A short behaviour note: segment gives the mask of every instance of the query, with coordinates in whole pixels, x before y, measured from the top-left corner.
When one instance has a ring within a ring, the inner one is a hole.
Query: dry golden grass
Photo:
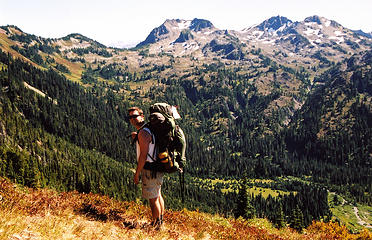
[[[0,239],[109,239],[302,239],[346,239],[339,238],[338,234],[349,239],[371,239],[372,233],[365,231],[358,235],[349,234],[345,229],[334,224],[316,223],[309,227],[306,234],[300,234],[288,228],[279,230],[275,228],[265,219],[256,219],[249,221],[241,219],[228,219],[220,216],[186,210],[178,211],[167,210],[164,217],[165,223],[160,231],[148,226],[151,216],[149,208],[133,202],[121,202],[96,194],[80,194],[76,192],[58,193],[53,190],[21,188],[4,179],[0,179]]]
[[[70,73],[69,74],[65,74],[68,79],[75,81],[80,81],[83,70],[83,64],[78,62],[71,62],[64,58],[59,55],[55,54],[54,57],[54,58],[56,62],[65,66],[69,69]]]

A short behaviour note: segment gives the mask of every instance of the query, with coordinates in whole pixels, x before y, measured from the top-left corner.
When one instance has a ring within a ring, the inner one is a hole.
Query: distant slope
[[[327,165],[326,170],[317,177],[322,183],[329,175],[338,190],[359,192],[358,199],[370,203],[372,199],[366,183],[372,182],[371,165],[372,159],[372,74],[371,70],[372,62],[372,52],[370,51],[360,56],[355,56],[331,69],[316,79],[317,86],[302,107],[295,115],[290,125],[289,136],[287,136],[289,149],[305,162],[312,161],[319,161]],[[358,188],[354,183],[360,183]],[[311,171],[320,171],[314,169]]]

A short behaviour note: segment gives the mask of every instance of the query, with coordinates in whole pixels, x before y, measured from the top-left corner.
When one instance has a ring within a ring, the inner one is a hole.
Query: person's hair
[[[137,112],[141,115],[143,115],[143,110],[138,107],[132,107],[128,109],[128,115],[130,112],[137,111],[139,111]]]

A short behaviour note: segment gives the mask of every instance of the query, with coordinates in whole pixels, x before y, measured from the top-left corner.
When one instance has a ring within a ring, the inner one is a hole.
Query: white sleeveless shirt
[[[154,162],[155,158],[156,160],[155,138],[153,134],[151,133],[150,129],[146,128],[143,128],[143,130],[144,130],[150,134],[152,138],[152,140],[149,144],[148,152],[146,160],[146,162]],[[140,151],[140,147],[138,141],[136,141],[136,145],[137,161],[139,160]]]

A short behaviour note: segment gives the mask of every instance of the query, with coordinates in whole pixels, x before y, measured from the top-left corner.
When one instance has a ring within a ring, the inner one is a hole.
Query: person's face
[[[134,126],[136,127],[141,126],[142,126],[142,124],[144,120],[142,115],[136,110],[132,111],[129,114],[130,123]]]

